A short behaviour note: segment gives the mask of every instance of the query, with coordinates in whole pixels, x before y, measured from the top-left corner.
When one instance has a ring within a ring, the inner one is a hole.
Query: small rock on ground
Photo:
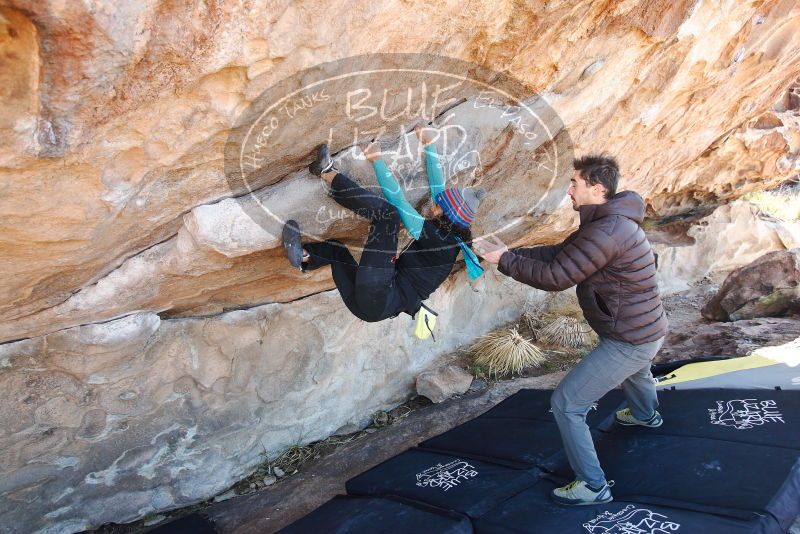
[[[236,496],[236,494],[234,490],[230,490],[218,495],[214,498],[214,502],[221,502],[232,498]]]
[[[459,367],[451,364],[436,369],[423,372],[416,378],[416,390],[419,395],[426,397],[435,403],[439,403],[455,395],[460,395],[467,392],[472,382],[473,378],[471,374]]]

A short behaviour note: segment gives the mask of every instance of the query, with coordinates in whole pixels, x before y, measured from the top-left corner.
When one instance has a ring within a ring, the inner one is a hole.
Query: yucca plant
[[[480,337],[472,347],[472,351],[475,356],[475,364],[488,370],[489,374],[497,376],[518,373],[525,367],[541,365],[545,360],[544,354],[529,340],[520,335],[517,328],[512,328],[491,332]]]
[[[543,307],[540,314],[548,316],[559,316],[582,317],[582,312],[576,296],[571,293],[565,292],[553,293],[549,294],[543,304]]]
[[[584,348],[594,346],[598,341],[595,333],[585,320],[576,317],[568,316],[558,316],[551,320],[546,322],[542,329],[537,331],[537,335],[544,341],[553,345],[571,348]]]
[[[540,331],[546,323],[541,315],[531,312],[525,312],[522,316],[520,322],[522,326],[526,326],[529,331],[534,334],[534,341],[539,341],[540,337]]]

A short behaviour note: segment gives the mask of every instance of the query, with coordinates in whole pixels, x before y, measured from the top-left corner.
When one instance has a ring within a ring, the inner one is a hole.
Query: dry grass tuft
[[[539,341],[540,337],[538,333],[542,329],[546,322],[541,315],[538,315],[532,312],[524,312],[520,320],[521,326],[525,326],[534,336],[534,340]]]
[[[573,292],[565,291],[557,293],[549,293],[543,298],[534,303],[526,302],[523,315],[520,319],[520,327],[530,332],[536,342],[541,344],[548,350],[552,347],[560,347],[566,349],[590,349],[596,346],[600,339],[585,320],[576,296]]]
[[[313,456],[314,452],[312,448],[308,446],[301,446],[297,445],[291,447],[286,450],[277,458],[274,461],[269,463],[268,472],[272,474],[277,466],[287,474],[292,474],[298,471],[299,467],[305,463],[309,459]]]
[[[538,336],[547,343],[563,347],[574,348],[584,348],[596,345],[598,341],[596,334],[583,319],[567,316],[560,316],[546,322],[540,330],[537,330]]]
[[[786,187],[773,191],[764,191],[746,194],[742,198],[757,205],[765,212],[782,220],[791,222],[800,220],[800,188],[794,187]]]
[[[509,330],[505,329],[482,335],[473,346],[472,350],[475,355],[475,364],[488,370],[489,374],[497,376],[518,373],[525,367],[541,365],[545,361],[545,357],[541,350],[527,339],[520,335],[515,327]]]
[[[581,316],[582,312],[574,291],[563,291],[561,292],[549,292],[542,298],[535,302],[526,302],[524,306],[524,311],[532,316],[555,315]]]

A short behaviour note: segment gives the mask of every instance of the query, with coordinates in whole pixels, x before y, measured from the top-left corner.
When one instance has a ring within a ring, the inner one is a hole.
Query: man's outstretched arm
[[[610,263],[618,252],[618,246],[611,236],[603,232],[596,232],[589,234],[579,235],[565,242],[560,250],[548,261],[517,254],[513,251],[507,251],[500,256],[497,266],[500,272],[530,286],[549,291],[561,291],[580,283]]]
[[[533,247],[522,247],[511,249],[509,250],[515,254],[526,258],[535,259],[548,262],[552,261],[555,257],[564,247],[568,241],[566,241],[553,245],[545,245]]]
[[[481,256],[489,262],[497,265],[501,256],[505,251],[509,251],[517,255],[527,258],[548,262],[552,261],[559,252],[577,235],[577,230],[560,243],[552,245],[545,245],[533,247],[521,247],[508,249],[502,241],[493,236],[487,239],[477,239],[475,242],[476,250],[481,249]]]

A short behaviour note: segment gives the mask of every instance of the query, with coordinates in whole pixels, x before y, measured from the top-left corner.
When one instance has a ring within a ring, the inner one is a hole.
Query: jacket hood
[[[580,220],[580,226],[598,219],[611,215],[621,215],[634,221],[640,225],[644,219],[645,205],[643,198],[637,193],[633,191],[623,191],[615,195],[603,204],[586,205],[579,208]]]

